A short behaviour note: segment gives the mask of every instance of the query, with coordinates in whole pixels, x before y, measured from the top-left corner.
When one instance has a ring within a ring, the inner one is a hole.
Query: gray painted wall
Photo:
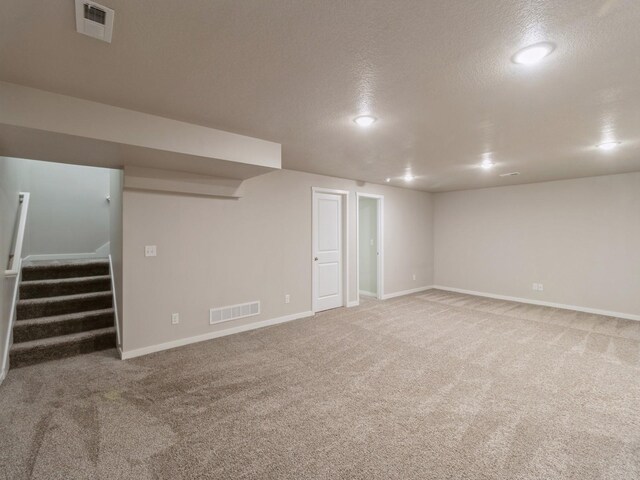
[[[14,189],[31,193],[30,204],[23,255],[92,253],[97,249],[109,242],[109,203],[105,200],[110,188],[110,170],[107,169],[2,157],[1,162],[4,169],[11,173],[10,179],[2,180],[10,183]]]
[[[12,159],[11,161],[18,164],[17,168],[22,170],[25,183],[22,188],[32,193],[27,228],[25,255],[49,254],[92,253],[109,241],[109,205],[105,198],[109,191],[109,169],[71,165],[37,161]]]
[[[640,172],[562,181],[434,194],[435,284],[455,288],[636,315],[640,314]],[[532,290],[532,283],[543,283],[543,292]]]
[[[356,300],[356,191],[385,195],[385,294],[432,285],[431,195],[427,193],[298,172],[284,170],[249,179],[243,186],[244,195],[240,200],[125,190],[124,195],[124,346],[124,352],[204,334],[262,320],[311,311],[311,187],[349,190],[349,300]],[[235,304],[255,300],[262,301],[262,315],[212,326],[208,322],[208,308]],[[144,245],[157,245],[157,257],[144,258]],[[171,325],[172,312],[180,313],[180,325]],[[289,304],[284,303],[285,294],[292,296]]]

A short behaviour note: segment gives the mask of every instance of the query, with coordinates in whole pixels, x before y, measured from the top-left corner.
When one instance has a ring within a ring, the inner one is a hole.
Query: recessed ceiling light
[[[371,125],[376,122],[376,118],[370,115],[362,115],[354,118],[354,122],[358,125],[362,127],[367,127]]]
[[[597,147],[601,150],[607,151],[612,150],[619,146],[621,142],[615,141],[610,141],[608,142],[604,142],[597,145]]]
[[[387,177],[385,180],[385,182],[389,183],[391,180],[391,178]]]
[[[491,160],[487,159],[486,159],[482,161],[481,166],[484,169],[491,169],[494,165],[494,164]]]
[[[412,174],[408,173],[404,175],[403,179],[407,182],[411,182],[415,178]]]
[[[551,53],[555,48],[555,44],[548,42],[541,42],[526,47],[515,53],[512,57],[512,61],[517,64],[528,65],[536,64]]]

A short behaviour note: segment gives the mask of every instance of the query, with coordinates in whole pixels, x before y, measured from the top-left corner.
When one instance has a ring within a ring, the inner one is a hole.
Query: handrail
[[[110,255],[108,256],[109,262],[109,267],[111,282],[112,298],[114,314],[116,333],[117,347],[120,352],[122,347],[121,340],[117,302],[116,288],[115,285],[115,278],[113,269],[112,256]]]
[[[9,269],[4,271],[5,278],[15,277],[15,282],[13,286],[13,293],[10,306],[4,349],[1,353],[2,355],[2,363],[0,371],[0,383],[4,379],[7,373],[9,365],[9,355],[12,339],[13,326],[15,322],[17,305],[19,298],[19,290],[21,278],[22,254],[28,211],[30,197],[30,193],[26,192],[19,192],[20,211],[17,234],[15,238],[14,249],[10,259]]]
[[[20,210],[20,214],[18,222],[18,227],[15,244],[15,248],[12,254],[10,254],[11,264],[8,270],[4,272],[5,277],[10,277],[17,276],[19,272],[22,255],[23,245],[26,227],[26,223],[30,198],[30,193],[26,192],[19,192]]]

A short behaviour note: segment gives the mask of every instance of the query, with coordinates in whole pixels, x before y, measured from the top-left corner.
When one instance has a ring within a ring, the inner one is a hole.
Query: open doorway
[[[357,193],[357,264],[358,297],[363,296],[379,299],[383,298],[383,207],[384,197],[380,195]]]

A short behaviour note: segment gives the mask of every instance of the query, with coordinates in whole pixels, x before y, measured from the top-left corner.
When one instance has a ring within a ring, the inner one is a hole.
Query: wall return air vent
[[[260,314],[260,302],[258,301],[223,307],[210,309],[210,320],[209,322],[211,325],[225,322],[232,320],[248,317]]]
[[[106,42],[111,43],[113,28],[114,14],[114,10],[111,9],[89,0],[75,0],[76,18],[76,27],[78,32]]]

